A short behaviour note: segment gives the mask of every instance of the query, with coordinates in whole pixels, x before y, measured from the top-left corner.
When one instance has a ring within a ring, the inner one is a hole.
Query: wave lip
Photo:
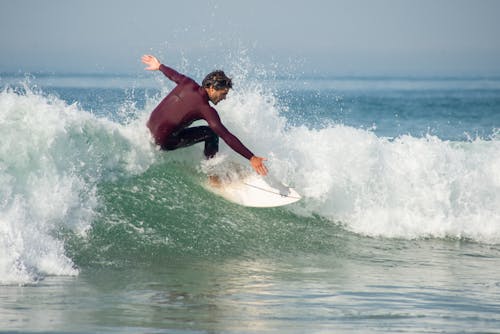
[[[217,106],[225,125],[256,154],[266,156],[271,176],[295,188],[304,198],[298,204],[283,208],[297,214],[323,218],[350,231],[373,237],[412,238],[439,237],[466,238],[485,243],[500,243],[500,146],[498,134],[488,139],[476,139],[465,142],[447,141],[434,136],[417,137],[405,135],[394,138],[379,137],[372,131],[331,123],[319,125],[315,128],[291,125],[287,118],[290,108],[281,106],[272,92],[247,80],[243,89],[236,88],[229,99]],[[186,230],[193,229],[192,216],[201,216],[213,222],[215,218],[188,204],[192,197],[215,202],[191,183],[176,190],[171,187],[162,188],[158,196],[158,185],[166,177],[160,173],[149,176],[143,172],[160,160],[175,163],[187,160],[190,166],[197,165],[202,158],[200,147],[158,154],[150,144],[145,119],[158,101],[147,100],[143,111],[131,110],[135,120],[127,124],[120,124],[94,115],[54,97],[36,93],[28,89],[17,91],[7,89],[0,93],[0,217],[0,284],[36,282],[45,275],[75,275],[79,272],[65,252],[65,239],[57,233],[68,230],[86,236],[99,213],[114,212],[113,203],[124,197],[126,189],[119,189],[104,202],[98,192],[116,180],[139,174],[158,179],[142,181],[149,186],[148,208],[140,219],[151,222],[156,219],[150,211],[174,210],[178,216],[186,219]],[[177,191],[183,199],[168,209],[162,201],[155,202],[153,196],[169,198],[169,191]],[[133,226],[138,222],[137,214],[124,210],[123,220]],[[222,141],[220,153],[239,159]],[[105,225],[115,218],[104,215],[101,219]],[[172,231],[163,231],[154,237],[163,238]],[[168,175],[170,183],[180,175]],[[99,212],[101,204],[112,206]],[[213,244],[225,242],[220,237]],[[300,115],[308,117],[305,109]],[[165,167],[156,165],[160,171]]]
[[[468,141],[447,141],[431,135],[420,137],[401,135],[395,138],[378,137],[373,131],[336,124],[326,124],[316,129],[303,126],[290,126],[285,119],[287,109],[281,112],[273,96],[268,96],[256,87],[255,91],[236,91],[222,106],[225,120],[243,136],[244,142],[255,148],[257,152],[269,152],[270,171],[279,179],[296,188],[305,197],[300,206],[291,208],[301,214],[316,214],[342,224],[346,229],[366,236],[407,238],[446,237],[471,239],[478,242],[500,243],[500,143],[496,134],[486,139],[479,138]],[[255,128],[260,133],[257,139]]]
[[[99,201],[96,194],[97,186],[102,180],[144,170],[152,162],[151,148],[143,131],[133,131],[129,128],[95,116],[79,109],[77,105],[69,105],[53,96],[45,96],[27,89],[21,90],[6,89],[0,93],[0,131],[2,135],[0,148],[0,284],[36,282],[45,275],[77,275],[78,271],[72,260],[65,255],[64,242],[58,235],[59,231],[70,230],[78,234],[85,234],[90,227]]]

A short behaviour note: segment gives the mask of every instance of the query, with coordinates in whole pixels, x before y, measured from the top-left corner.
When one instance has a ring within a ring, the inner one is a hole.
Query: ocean
[[[294,187],[304,199],[286,207],[263,209],[240,207],[205,190],[206,168],[200,145],[171,152],[160,152],[152,145],[145,123],[151,111],[174,85],[157,73],[140,75],[0,74],[0,333],[500,333],[500,78],[468,77],[354,77],[265,75],[251,68],[230,67],[235,84],[226,101],[217,106],[224,124],[256,154],[266,157],[270,175]],[[246,163],[223,143],[217,159]]]

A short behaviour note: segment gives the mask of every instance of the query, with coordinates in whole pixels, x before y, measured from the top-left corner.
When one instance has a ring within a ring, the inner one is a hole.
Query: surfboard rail
[[[250,174],[238,179],[226,180],[215,186],[207,183],[208,189],[212,192],[222,197],[231,202],[248,207],[259,207],[261,208],[282,206],[294,203],[302,199],[299,193],[294,189],[285,185],[280,182],[269,177],[263,177],[256,174]]]

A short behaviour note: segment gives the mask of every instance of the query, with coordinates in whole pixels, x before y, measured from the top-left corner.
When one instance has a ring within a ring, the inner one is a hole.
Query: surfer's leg
[[[218,151],[218,146],[219,138],[213,131],[210,127],[206,126],[199,126],[195,127],[185,128],[171,135],[167,140],[162,146],[162,149],[167,150],[174,150],[180,148],[187,147],[203,141],[205,142],[204,154],[207,159],[212,158]]]
[[[207,159],[213,158],[216,154],[218,152],[219,146],[219,137],[213,131],[213,130],[208,127],[207,127],[211,134],[205,141],[204,154]]]

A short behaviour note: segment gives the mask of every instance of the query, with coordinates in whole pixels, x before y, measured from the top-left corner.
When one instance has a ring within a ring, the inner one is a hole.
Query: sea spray
[[[146,132],[134,124],[125,127],[80,110],[76,104],[69,105],[53,96],[48,96],[25,87],[17,90],[6,88],[0,94],[0,131],[2,135],[0,146],[0,283],[27,283],[36,281],[45,275],[74,275],[78,272],[71,259],[65,255],[63,242],[54,235],[62,227],[80,234],[84,233],[90,228],[98,201],[96,194],[96,185],[102,180],[142,171],[150,165],[154,156]]]
[[[500,143],[497,137],[461,142],[443,140],[436,136],[415,137],[404,135],[393,138],[378,137],[371,131],[335,124],[326,124],[318,129],[304,126],[290,126],[272,93],[264,90],[258,86],[246,85],[243,89],[235,91],[219,108],[226,123],[258,155],[268,156],[271,174],[296,188],[305,196],[301,204],[290,208],[298,213],[324,216],[354,232],[371,236],[408,238],[437,237],[469,238],[478,242],[500,243]]]
[[[15,283],[32,282],[48,274],[76,275],[75,263],[121,263],[136,259],[137,251],[144,262],[153,253],[159,256],[188,253],[213,255],[222,252],[236,254],[257,250],[268,253],[275,249],[310,249],[316,245],[333,245],[322,237],[336,233],[340,226],[361,235],[406,238],[467,238],[479,242],[500,243],[499,211],[500,177],[498,136],[462,141],[449,141],[436,136],[399,135],[389,138],[365,129],[329,122],[307,126],[308,109],[294,110],[294,106],[286,106],[278,93],[247,77],[243,73],[228,98],[216,106],[226,127],[257,155],[266,157],[271,175],[298,190],[304,197],[299,203],[278,210],[260,211],[235,207],[203,189],[203,157],[201,145],[173,152],[159,152],[151,143],[145,124],[150,112],[169,89],[160,86],[162,93],[146,99],[142,110],[130,98],[115,107],[122,117],[99,118],[75,104],[69,105],[57,98],[27,89],[5,90],[0,94],[0,126],[3,137],[0,146],[0,281]],[[68,244],[58,234],[59,229],[68,229],[82,236],[83,244],[73,243],[70,252],[64,252]],[[220,157],[248,164],[221,141]],[[303,234],[302,223],[319,218],[318,231]],[[98,100],[92,108],[100,116]],[[289,121],[291,112],[295,115],[293,124]],[[304,117],[303,125],[297,116]]]

